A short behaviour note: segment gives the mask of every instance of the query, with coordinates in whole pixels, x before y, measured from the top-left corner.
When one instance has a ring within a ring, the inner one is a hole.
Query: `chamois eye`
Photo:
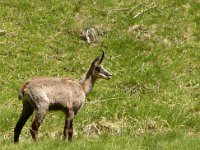
[[[95,70],[99,72],[100,72],[100,67],[96,67]]]

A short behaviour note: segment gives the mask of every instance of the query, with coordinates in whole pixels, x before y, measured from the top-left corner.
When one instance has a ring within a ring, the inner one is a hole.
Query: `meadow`
[[[83,0],[71,0],[67,1],[55,0],[0,0],[0,149],[40,150],[51,149],[120,149],[151,150],[200,149],[200,0],[128,0],[124,1],[116,0]],[[72,144],[61,139],[64,125],[64,114],[60,112],[49,112],[40,129],[38,143],[33,142],[29,130],[33,116],[26,123],[22,131],[19,144],[13,144],[13,130],[21,112],[22,104],[18,99],[18,92],[24,81],[36,76],[57,77],[68,77],[76,79],[80,79],[95,58],[100,55],[103,48],[105,52],[104,67],[113,74],[112,80],[98,80],[92,92],[88,97],[84,106],[74,119],[74,135]],[[88,43],[83,34],[92,27],[97,31],[99,42],[95,43]]]

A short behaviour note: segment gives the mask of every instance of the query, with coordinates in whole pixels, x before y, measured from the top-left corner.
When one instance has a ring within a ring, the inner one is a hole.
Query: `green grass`
[[[46,1],[30,0],[0,0],[0,125],[0,141],[1,149],[109,149],[164,149],[168,150],[175,149],[200,149],[200,143],[200,75],[200,2],[196,0],[155,0],[151,1],[145,0],[140,1],[132,0],[120,1],[116,0],[96,1],[89,0],[81,1],[77,0],[73,1],[50,0]],[[100,54],[103,48],[106,52],[104,63],[105,68],[113,73],[113,78],[109,81],[99,80],[96,84],[93,91],[88,97],[85,105],[75,118],[74,125],[75,133],[73,143],[68,143],[61,140],[64,123],[64,115],[59,112],[50,112],[45,119],[40,129],[40,139],[37,144],[32,141],[29,130],[33,117],[31,117],[24,127],[20,139],[20,144],[13,145],[13,130],[22,109],[22,104],[17,98],[19,89],[24,81],[35,76],[50,76],[69,77],[80,79],[84,73],[83,68],[87,69],[95,57]],[[82,33],[89,28],[94,28],[101,32],[99,37],[100,42],[96,44],[88,44],[82,37]]]

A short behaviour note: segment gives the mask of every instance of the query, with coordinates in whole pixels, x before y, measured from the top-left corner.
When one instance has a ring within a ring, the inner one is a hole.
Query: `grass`
[[[96,1],[89,0],[83,1],[67,1],[11,0],[6,1],[0,0],[0,108],[0,141],[1,149],[65,149],[69,148],[76,149],[189,149],[200,149],[200,131],[200,101],[200,88],[199,84],[200,80],[200,42],[200,2],[196,0],[166,0],[160,1],[156,0],[150,1],[146,0],[138,1],[134,0],[120,1],[116,0]],[[101,54],[101,49],[105,49],[106,57],[104,61],[105,68],[113,73],[113,79],[109,81],[101,80],[97,82],[93,91],[87,98],[87,103],[75,118],[74,126],[75,130],[74,142],[70,143],[61,140],[64,123],[64,115],[59,112],[50,112],[41,127],[40,132],[40,140],[37,144],[32,141],[29,130],[32,119],[31,117],[24,127],[18,145],[13,145],[13,130],[21,111],[22,104],[17,98],[19,89],[24,81],[35,76],[50,76],[69,77],[80,79],[95,57]],[[96,44],[88,44],[82,37],[82,33],[89,28],[98,29],[100,42]]]

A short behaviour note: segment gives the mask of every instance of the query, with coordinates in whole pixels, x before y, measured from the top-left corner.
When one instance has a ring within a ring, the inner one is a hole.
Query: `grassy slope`
[[[128,0],[124,2],[115,0],[97,1],[75,1],[63,2],[59,0],[53,1],[41,1],[37,0],[31,1],[18,0],[6,1],[0,0],[0,29],[6,30],[6,34],[0,33],[0,146],[5,149],[63,149],[67,147],[77,149],[109,149],[185,149],[199,149],[200,115],[199,117],[200,104],[199,100],[200,96],[199,76],[200,72],[200,50],[200,2],[196,0],[148,1],[142,0],[140,6],[138,1]],[[80,64],[86,69],[92,60],[99,54],[102,48],[106,50],[105,67],[113,72],[113,79],[109,81],[98,81],[92,93],[88,97],[89,101],[75,118],[75,135],[73,143],[65,143],[60,140],[64,123],[64,114],[57,112],[50,112],[46,118],[40,130],[40,144],[33,144],[28,130],[31,123],[32,117],[26,124],[20,137],[21,143],[16,146],[12,144],[13,134],[13,129],[21,111],[21,103],[17,98],[19,88],[23,81],[34,76],[69,76],[77,79],[85,72],[81,69]],[[94,27],[101,31],[100,42],[95,45],[88,45],[79,35],[89,27]],[[153,5],[157,6],[134,18],[140,12]]]

